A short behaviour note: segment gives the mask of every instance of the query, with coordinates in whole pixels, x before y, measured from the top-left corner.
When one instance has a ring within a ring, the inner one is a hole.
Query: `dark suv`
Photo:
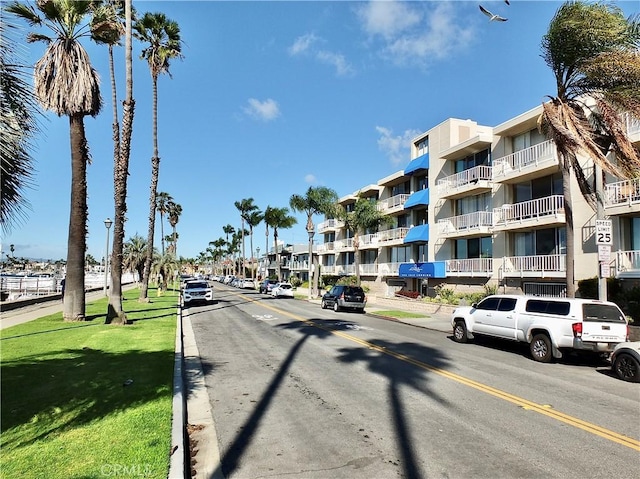
[[[366,303],[366,296],[363,289],[357,286],[335,285],[330,291],[323,295],[321,303],[321,307],[325,309],[332,307],[334,311],[338,312],[342,309],[352,309],[363,313]]]
[[[265,279],[260,283],[259,290],[260,293],[271,294],[272,289],[274,285],[278,283],[278,281],[274,279]]]

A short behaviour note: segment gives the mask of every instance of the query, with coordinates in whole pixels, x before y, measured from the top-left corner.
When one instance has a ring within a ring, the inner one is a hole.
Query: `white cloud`
[[[315,175],[311,174],[307,174],[306,176],[305,174],[304,181],[307,183],[312,184],[316,184],[317,182]]]
[[[301,54],[307,52],[311,47],[314,44],[321,40],[321,39],[312,33],[308,33],[299,37],[294,41],[293,45],[289,47],[288,52],[293,56]]]
[[[354,68],[350,65],[342,54],[335,53],[327,51],[318,51],[316,57],[322,62],[333,66],[336,68],[336,72],[338,76],[348,76],[354,74],[355,72]]]
[[[253,118],[265,121],[270,121],[280,116],[280,112],[278,104],[274,99],[268,99],[262,102],[251,97],[248,101],[248,106],[244,107],[243,110],[247,115]]]
[[[380,135],[378,142],[378,148],[385,153],[393,165],[397,166],[408,161],[410,154],[410,141],[421,132],[417,130],[407,130],[399,136],[394,136],[392,130],[386,127],[376,126],[376,130]]]
[[[326,43],[325,40],[312,33],[308,33],[297,38],[288,50],[290,55],[293,56],[305,54],[314,56],[320,62],[335,67],[337,76],[348,76],[354,74],[355,70],[349,63],[343,54],[324,49],[318,49],[317,44],[322,43]]]
[[[459,10],[450,2],[418,2],[409,4],[404,2],[390,1],[381,2],[375,1],[368,3],[357,11],[357,15],[361,22],[362,29],[374,40],[381,40],[379,55],[388,60],[399,65],[415,64],[414,65],[424,66],[436,60],[446,58],[455,52],[464,49],[474,38],[473,27],[464,26]]]

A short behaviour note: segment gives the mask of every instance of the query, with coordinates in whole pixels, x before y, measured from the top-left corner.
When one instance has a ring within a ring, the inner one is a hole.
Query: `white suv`
[[[193,280],[186,282],[182,291],[182,300],[183,306],[188,306],[191,302],[200,301],[209,302],[213,301],[213,291],[206,280]]]
[[[528,343],[534,361],[549,362],[553,358],[562,358],[562,351],[577,350],[610,353],[616,345],[627,340],[628,332],[627,322],[625,316],[615,303],[584,299],[553,298],[515,295],[492,295],[469,307],[458,307],[454,312],[451,320],[454,340],[462,343],[476,335],[482,335]]]

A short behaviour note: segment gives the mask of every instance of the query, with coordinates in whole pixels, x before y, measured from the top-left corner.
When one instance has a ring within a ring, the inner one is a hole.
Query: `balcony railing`
[[[321,253],[329,251],[334,251],[334,242],[326,242],[328,243],[323,243],[318,245],[317,248],[317,253]]]
[[[402,207],[410,195],[408,194],[399,194],[383,200],[378,201],[376,206],[378,211],[385,212],[398,208]]]
[[[605,188],[605,206],[619,206],[636,204],[640,204],[640,178],[636,178],[613,183],[607,184]]]
[[[337,240],[334,242],[335,250],[338,251],[342,250],[351,249],[354,247],[354,242],[353,238],[345,238],[347,239]]]
[[[438,227],[441,234],[452,234],[464,232],[485,227],[493,227],[493,215],[491,212],[479,211],[471,213],[453,217],[446,218],[438,220]]]
[[[512,277],[517,276],[532,276],[532,275],[544,277],[550,273],[566,273],[566,254],[553,254],[551,255],[519,256],[505,257],[503,259],[502,271],[504,275]]]
[[[628,136],[634,135],[640,133],[640,119],[637,118],[630,114],[625,114],[625,123],[627,134]]]
[[[366,248],[374,246],[377,246],[378,240],[378,233],[374,233],[372,234],[362,235],[360,238],[360,248]]]
[[[321,268],[321,274],[323,274],[330,275],[335,274],[335,265],[322,265]]]
[[[626,274],[634,272],[640,277],[640,250],[629,250],[627,251],[618,251],[616,254],[616,262],[617,274],[620,275],[621,273]]]
[[[441,195],[445,195],[453,190],[472,184],[476,184],[480,181],[491,181],[493,177],[492,168],[493,167],[480,165],[469,169],[441,179],[437,181],[438,190]]]
[[[399,273],[399,267],[401,263],[397,262],[391,263],[378,263],[378,273],[382,275],[389,276],[397,276]]]
[[[298,270],[308,270],[309,268],[309,263],[306,261],[295,261],[291,262],[291,269]]]
[[[398,240],[402,240],[407,234],[410,228],[402,227],[400,228],[396,228],[382,231],[378,232],[378,242],[389,242]]]
[[[348,275],[350,276],[355,274],[355,267],[354,263],[349,265],[335,265],[335,269],[333,274],[342,275]]]
[[[557,162],[556,149],[555,144],[552,139],[546,141],[503,157],[494,160],[493,165],[493,177],[494,179],[517,172],[522,172],[523,170],[532,169],[542,165]]]
[[[446,260],[445,263],[446,273],[456,276],[491,276],[493,273],[493,258],[470,258],[468,259],[456,259]]]
[[[508,225],[516,223],[521,223],[528,220],[536,219],[555,215],[557,217],[564,216],[564,198],[560,195],[555,195],[514,204],[507,204],[493,210],[493,221],[495,226],[504,225]]]
[[[344,227],[344,222],[340,220],[336,219],[329,219],[325,221],[318,224],[318,232],[321,233],[325,231],[330,230],[338,229]]]
[[[359,270],[361,275],[374,275],[378,273],[378,265],[374,263],[369,264],[369,263],[365,264],[360,264],[359,266]]]

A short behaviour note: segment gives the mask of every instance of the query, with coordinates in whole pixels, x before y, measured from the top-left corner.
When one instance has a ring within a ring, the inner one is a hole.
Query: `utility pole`
[[[610,274],[610,256],[612,244],[612,225],[610,220],[605,220],[604,207],[604,183],[602,170],[599,165],[595,164],[595,178],[597,211],[596,215],[596,242],[598,250],[598,299],[602,301],[607,301],[607,278]]]

